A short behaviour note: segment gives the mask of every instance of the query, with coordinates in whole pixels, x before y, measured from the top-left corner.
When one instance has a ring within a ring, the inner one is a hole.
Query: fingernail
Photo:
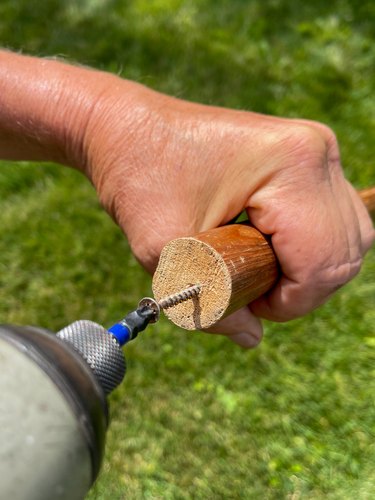
[[[241,333],[232,334],[229,338],[234,342],[243,347],[247,349],[254,348],[259,343],[260,339],[255,335],[249,332],[239,332]]]

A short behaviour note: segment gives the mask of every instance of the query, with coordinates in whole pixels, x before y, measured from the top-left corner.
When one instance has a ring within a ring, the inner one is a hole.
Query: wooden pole
[[[224,226],[201,233],[193,237],[179,238],[171,241],[163,249],[153,280],[154,297],[158,300],[197,284],[201,285],[199,296],[164,311],[168,318],[177,325],[187,330],[204,329],[209,328],[223,318],[267,292],[276,282],[279,274],[277,261],[269,239],[247,223]],[[375,208],[375,187],[359,192],[370,213],[374,214]]]
[[[375,217],[375,186],[370,188],[369,188],[359,191],[359,194],[362,200],[369,212],[372,217]]]

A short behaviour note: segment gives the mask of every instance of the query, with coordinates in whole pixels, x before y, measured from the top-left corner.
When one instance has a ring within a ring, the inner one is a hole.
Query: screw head
[[[153,298],[147,297],[141,299],[138,305],[138,308],[141,308],[146,307],[152,310],[154,314],[152,318],[151,318],[149,322],[151,323],[155,323],[159,320],[160,314],[160,306]]]

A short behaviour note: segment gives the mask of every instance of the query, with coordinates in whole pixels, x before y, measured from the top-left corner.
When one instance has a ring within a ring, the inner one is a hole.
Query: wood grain
[[[278,264],[269,240],[248,223],[224,226],[201,233],[193,237],[181,238],[172,241],[165,246],[161,254],[158,267],[153,278],[153,290],[156,300],[160,300],[166,296],[179,292],[192,285],[200,284],[202,288],[199,296],[166,310],[165,313],[169,319],[177,325],[187,330],[207,329],[223,318],[259,297],[271,289],[278,277]],[[375,187],[358,192],[370,213],[375,214]]]
[[[202,288],[198,297],[180,304],[164,312],[168,318],[180,327],[190,330],[208,328],[224,317],[250,302],[270,289],[276,281],[278,274],[276,258],[269,242],[260,232],[247,224],[235,224],[214,229],[190,238],[181,238],[171,241],[163,250],[153,280],[153,290],[156,300],[160,300],[165,296],[182,290],[193,284],[200,284]]]

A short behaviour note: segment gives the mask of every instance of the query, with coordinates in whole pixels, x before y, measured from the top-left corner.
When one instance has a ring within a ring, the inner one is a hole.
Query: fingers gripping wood
[[[153,292],[157,300],[185,289],[192,285],[201,284],[201,290],[198,296],[165,311],[169,319],[177,325],[188,330],[207,329],[223,318],[259,297],[271,289],[278,277],[278,268],[276,258],[268,239],[254,228],[247,224],[236,224],[218,228],[201,233],[194,237],[180,238],[172,241],[166,245],[161,254],[158,267],[153,278]],[[375,187],[360,191],[359,193],[370,214],[375,215]]]
[[[276,258],[269,242],[259,231],[246,224],[237,224],[218,228],[190,237],[173,240],[164,247],[153,280],[153,292],[157,301],[165,296],[177,292],[195,284],[201,284],[201,290],[198,296],[165,311],[168,318],[178,326],[190,330],[209,328],[221,319],[260,296],[270,289],[276,281],[278,274]]]

